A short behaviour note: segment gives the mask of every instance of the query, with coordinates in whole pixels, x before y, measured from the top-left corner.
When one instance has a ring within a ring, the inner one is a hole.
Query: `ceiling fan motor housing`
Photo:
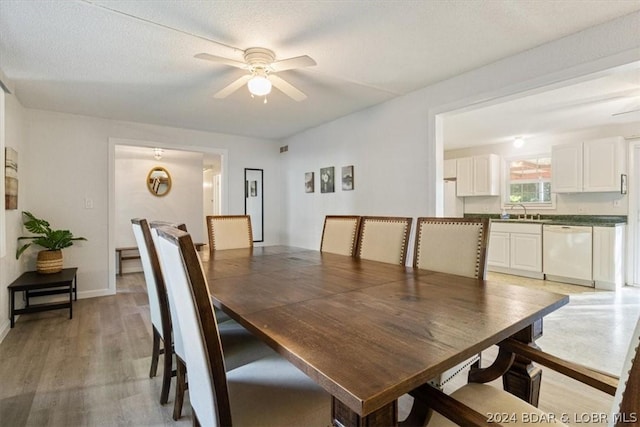
[[[253,47],[245,50],[244,59],[250,66],[251,71],[254,72],[258,70],[270,71],[269,65],[274,62],[275,58],[274,52],[270,50],[265,48]]]

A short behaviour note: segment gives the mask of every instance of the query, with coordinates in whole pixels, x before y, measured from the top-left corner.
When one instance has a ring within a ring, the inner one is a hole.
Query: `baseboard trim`
[[[11,328],[10,327],[10,321],[7,319],[0,323],[0,343],[2,343],[4,339],[8,334]]]
[[[80,291],[78,291],[78,299],[84,299],[105,296],[109,296],[117,294],[115,293],[117,292],[107,289],[102,289],[102,290]]]

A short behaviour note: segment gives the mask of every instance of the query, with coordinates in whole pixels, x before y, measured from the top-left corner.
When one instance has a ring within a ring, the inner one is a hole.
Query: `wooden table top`
[[[364,416],[389,403],[444,371],[512,335],[569,302],[568,296],[518,286],[473,279],[296,248],[277,246],[240,250],[218,251],[211,260],[202,260],[214,305],[222,309],[266,342],[357,414]]]

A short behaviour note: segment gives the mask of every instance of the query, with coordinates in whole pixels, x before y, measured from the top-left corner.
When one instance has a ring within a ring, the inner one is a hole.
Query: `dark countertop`
[[[497,222],[518,223],[527,223],[544,224],[557,225],[580,226],[612,227],[627,223],[627,216],[590,215],[541,215],[540,219],[528,220],[511,218],[506,220],[501,218],[499,214],[471,214],[464,214],[465,217],[478,217],[489,218],[493,221]]]

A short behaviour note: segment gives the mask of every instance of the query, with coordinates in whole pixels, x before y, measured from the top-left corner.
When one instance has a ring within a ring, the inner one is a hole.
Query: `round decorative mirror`
[[[155,196],[160,197],[164,196],[169,193],[172,184],[171,179],[169,173],[165,168],[158,166],[151,169],[147,177],[147,186],[149,191]]]

